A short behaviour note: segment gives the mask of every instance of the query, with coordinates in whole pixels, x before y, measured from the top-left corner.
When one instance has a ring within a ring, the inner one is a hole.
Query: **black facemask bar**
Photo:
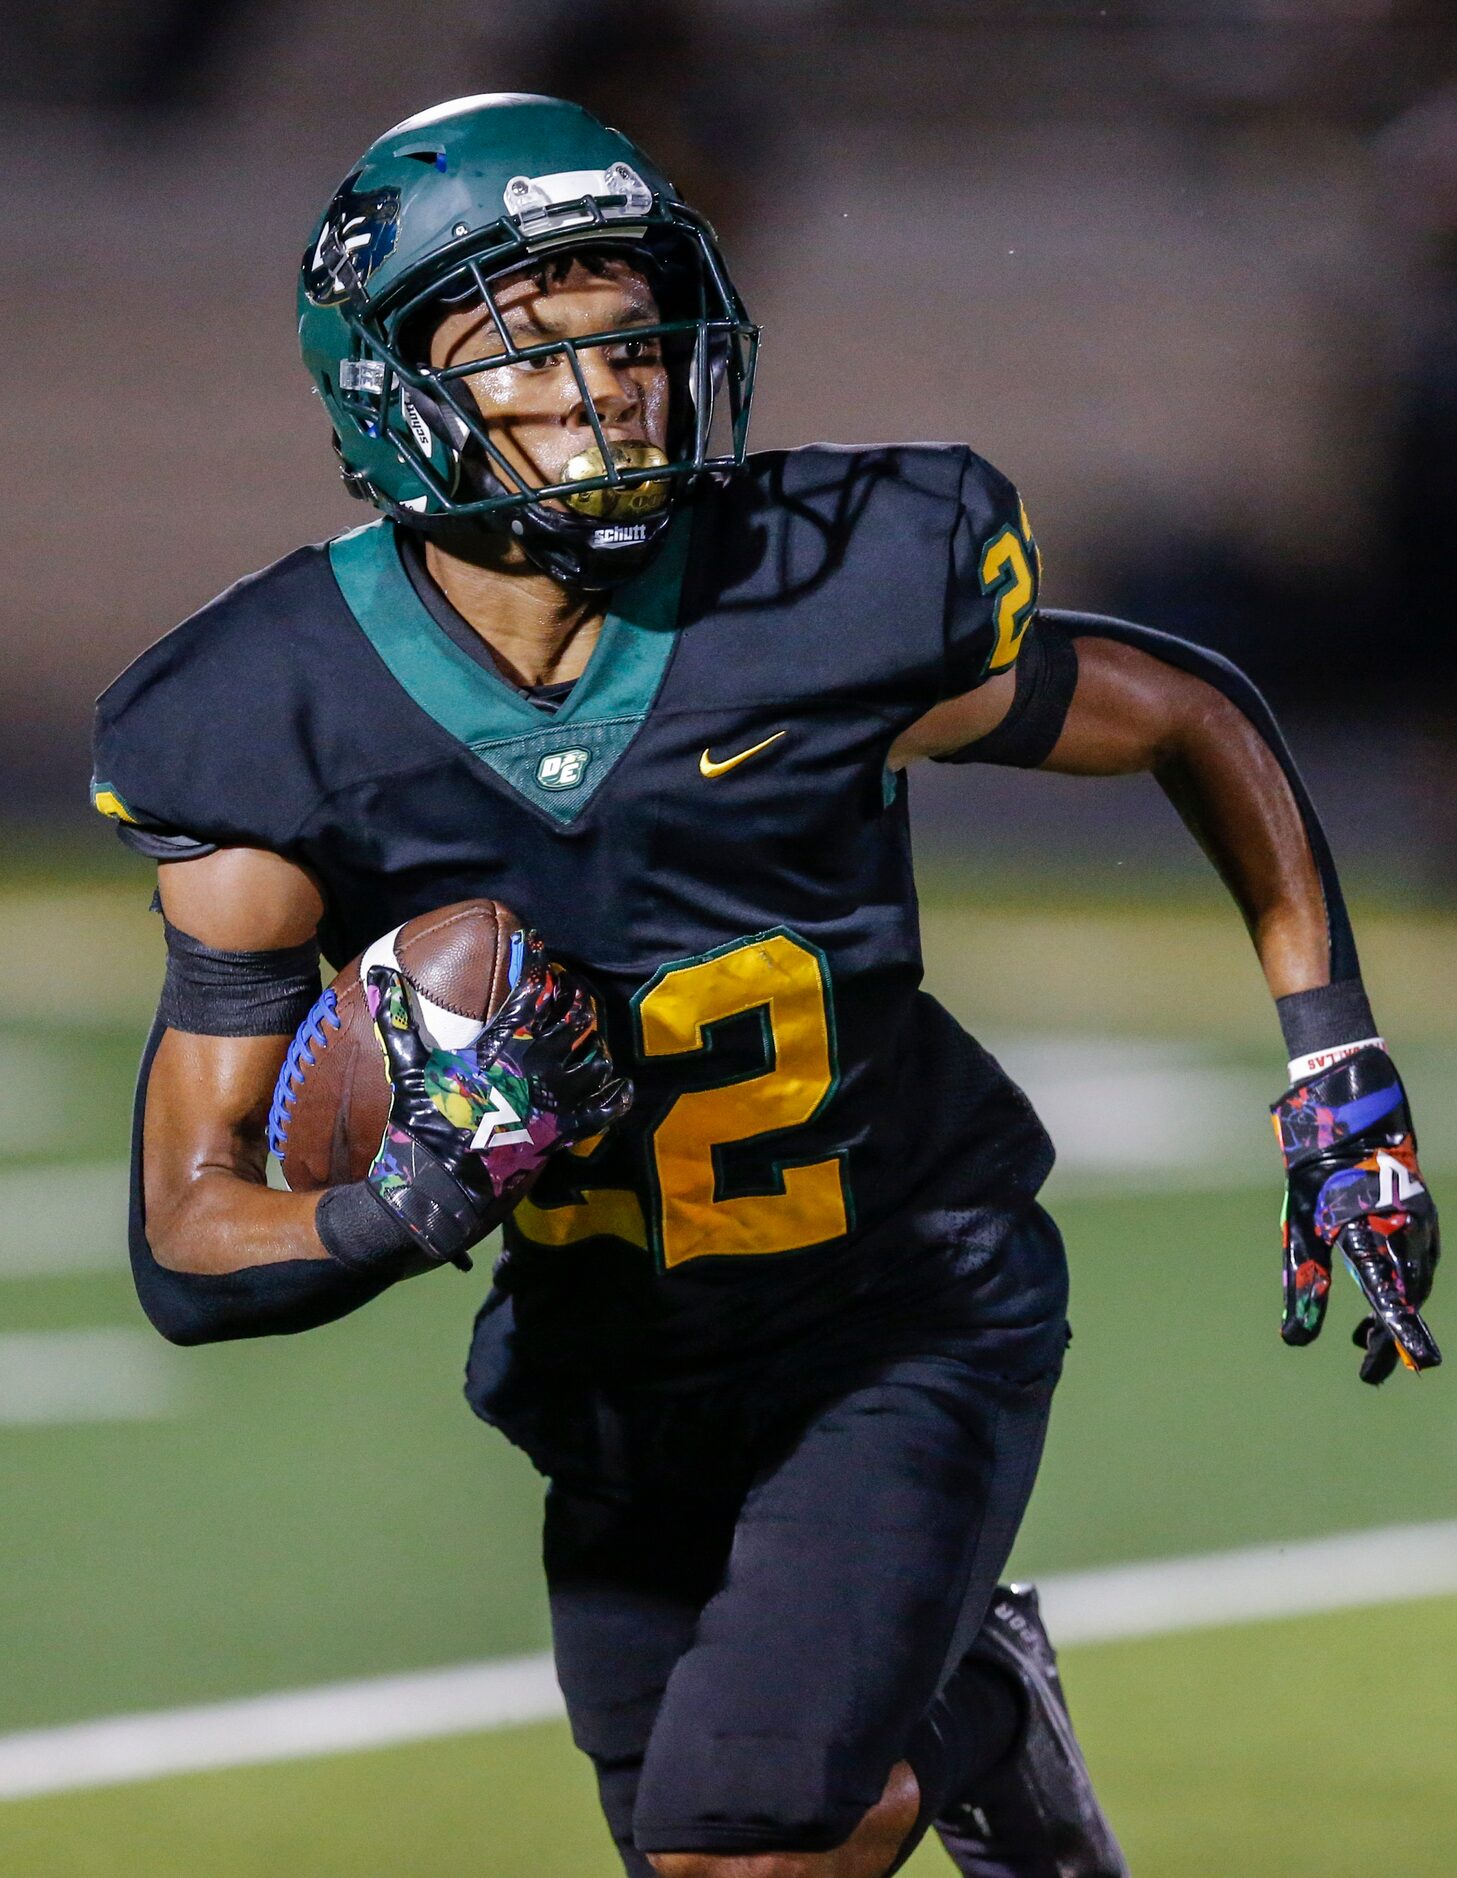
[[[459,257],[403,282],[376,308],[360,290],[339,308],[361,347],[348,383],[340,382],[338,401],[367,435],[385,434],[432,497],[436,516],[490,516],[563,497],[684,478],[743,462],[759,332],[749,321],[700,217],[675,204],[659,223],[627,231],[602,219],[603,204],[586,197],[579,204],[559,205],[586,220],[560,239],[531,248],[504,222],[463,243]],[[641,256],[645,271],[671,295],[675,275],[686,276],[695,306],[679,317],[525,346],[515,344],[495,300],[491,283],[522,265],[573,248],[616,248]],[[459,382],[481,372],[538,358],[567,359],[606,470],[592,479],[531,485],[492,440],[472,393]],[[646,340],[662,341],[666,353],[687,352],[679,371],[685,382],[671,384],[674,452],[664,464],[634,469],[615,464],[579,359],[582,350]],[[478,301],[488,312],[502,351],[440,369],[415,363],[401,339],[424,315],[452,302]],[[443,470],[420,444],[403,413],[400,393],[418,393],[450,413],[461,433]],[[482,493],[465,496],[456,471],[468,438],[492,472]],[[711,448],[716,399],[722,387],[729,400],[727,447],[715,455]],[[692,426],[683,423],[685,402]]]

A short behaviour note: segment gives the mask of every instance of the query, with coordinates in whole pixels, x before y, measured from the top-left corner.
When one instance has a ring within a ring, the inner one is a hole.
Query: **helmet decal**
[[[306,293],[317,307],[338,305],[360,294],[371,275],[388,257],[395,247],[401,196],[398,188],[386,187],[365,191],[355,189],[361,172],[356,170],[343,182],[330,205],[311,254],[305,260]]]

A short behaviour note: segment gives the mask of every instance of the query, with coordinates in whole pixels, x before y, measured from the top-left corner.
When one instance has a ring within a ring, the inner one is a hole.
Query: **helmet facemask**
[[[758,331],[749,324],[702,224],[679,204],[669,224],[628,235],[577,232],[504,257],[480,240],[405,280],[377,307],[360,291],[340,307],[354,336],[354,358],[340,362],[337,399],[341,417],[390,445],[425,493],[393,503],[367,482],[356,489],[403,522],[466,552],[484,533],[516,539],[535,563],[560,581],[588,588],[608,587],[644,566],[662,539],[678,496],[695,476],[742,461]],[[653,291],[658,317],[613,329],[520,344],[496,297],[508,280],[576,258],[601,275],[617,259],[645,277]],[[569,367],[593,438],[547,483],[502,446],[468,381],[502,367],[530,368],[535,359]],[[644,344],[656,348],[668,379],[668,421],[660,444],[609,438],[586,378],[587,356],[595,349]],[[442,365],[430,364],[430,335],[449,311],[478,307],[494,332],[495,352]]]

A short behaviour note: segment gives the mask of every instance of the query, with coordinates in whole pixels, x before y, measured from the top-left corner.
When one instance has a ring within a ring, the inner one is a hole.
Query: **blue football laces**
[[[332,986],[323,991],[295,1033],[276,1081],[268,1122],[269,1147],[280,1160],[286,1153],[289,1121],[305,1066],[312,1068],[317,1060],[315,1053],[327,1047],[326,1023],[336,1034],[343,1027],[338,1015],[336,995]]]

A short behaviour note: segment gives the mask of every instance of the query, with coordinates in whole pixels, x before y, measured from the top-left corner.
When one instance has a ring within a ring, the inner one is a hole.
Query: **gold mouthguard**
[[[661,509],[669,494],[667,481],[645,481],[626,487],[609,486],[561,498],[574,512],[600,520],[630,519]],[[608,445],[611,462],[618,470],[636,470],[660,467],[668,462],[665,452],[655,446],[641,442],[620,441]],[[568,461],[563,481],[586,481],[607,473],[602,453],[595,445]]]

